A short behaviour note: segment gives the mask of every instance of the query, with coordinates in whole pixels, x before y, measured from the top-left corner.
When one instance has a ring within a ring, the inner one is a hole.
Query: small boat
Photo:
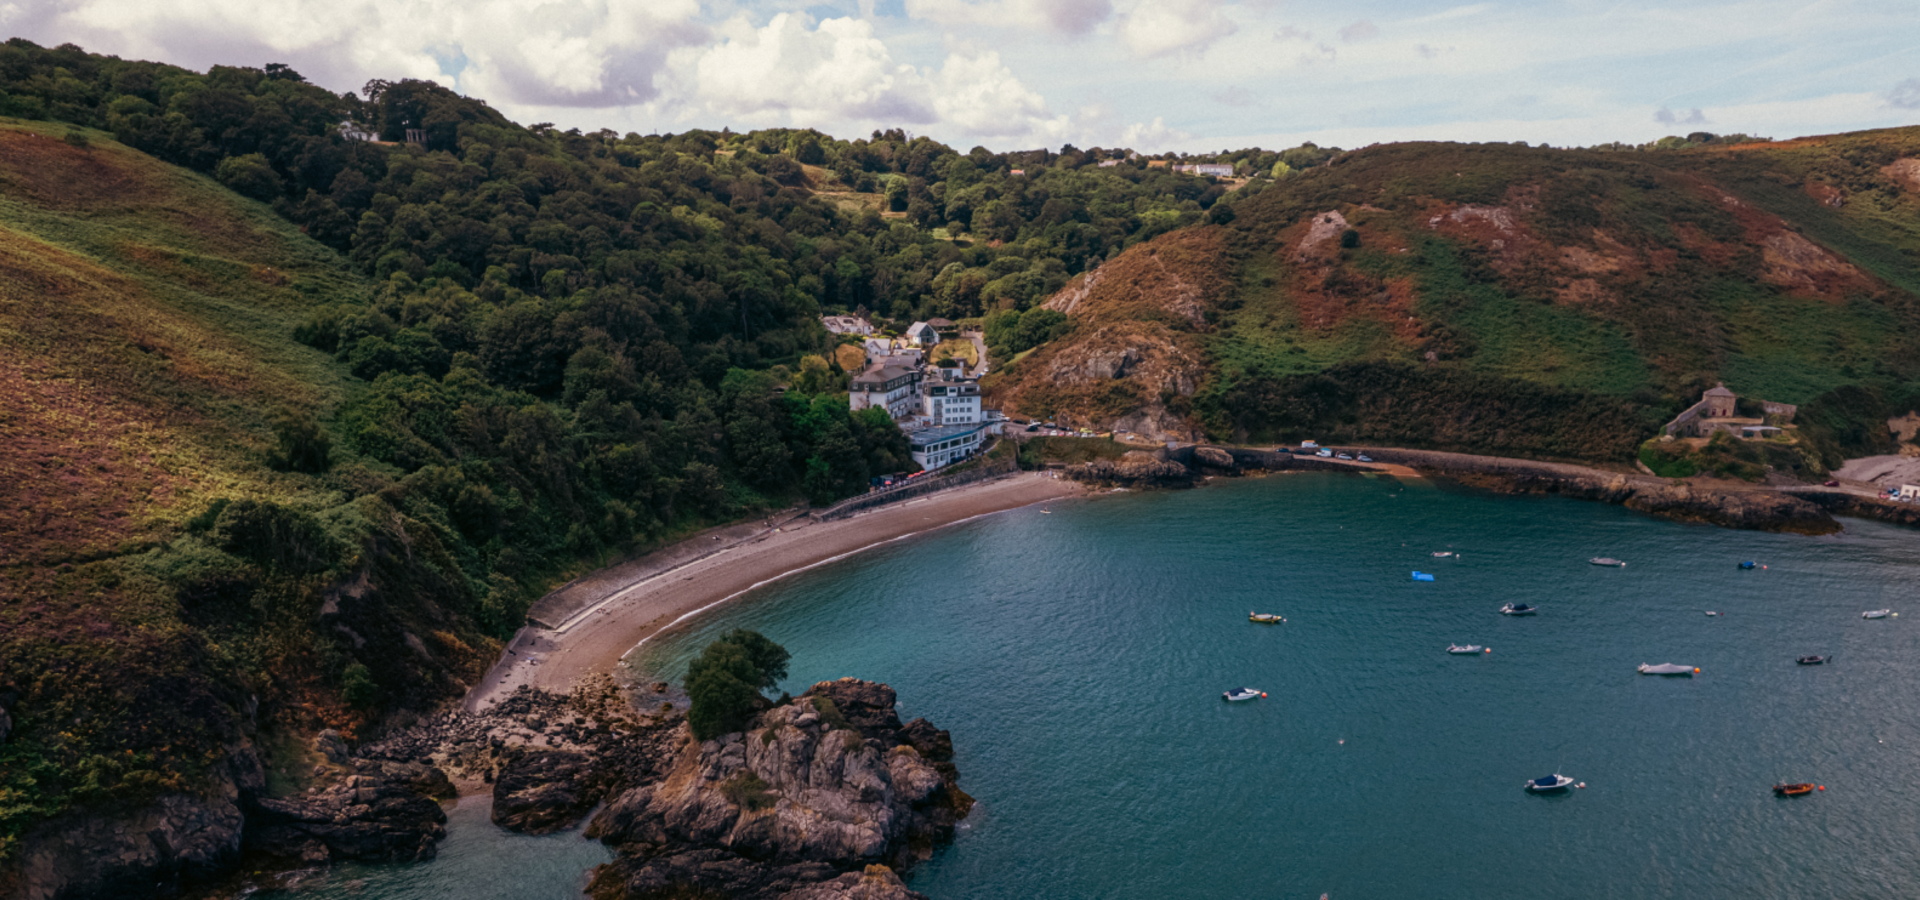
[[[1275,614],[1262,614],[1250,611],[1249,618],[1251,622],[1270,624],[1279,623],[1283,623],[1287,620],[1282,616]]]
[[[1706,611],[1705,615],[1709,617],[1717,617],[1721,615],[1718,611]]]
[[[1796,663],[1800,665],[1821,665],[1828,661],[1828,657],[1817,655],[1809,655],[1797,658]]]
[[[1267,693],[1249,687],[1230,690],[1223,692],[1223,697],[1230,702],[1235,702],[1267,697]]]
[[[1564,791],[1573,786],[1575,780],[1558,773],[1527,781],[1525,785],[1526,790],[1533,793],[1550,793]]]
[[[1524,615],[1531,615],[1537,613],[1537,607],[1529,604],[1521,603],[1507,603],[1499,610],[1503,614],[1515,616]]]
[[[1589,559],[1590,564],[1598,566],[1611,567],[1625,567],[1627,564],[1623,561],[1609,557],[1598,557]]]
[[[1750,560],[1748,561],[1744,561],[1739,564],[1739,568],[1743,570],[1751,570],[1756,568],[1756,562]]]
[[[1458,655],[1474,655],[1482,653],[1490,653],[1490,649],[1480,645],[1450,645],[1447,650],[1448,653]]]
[[[1642,663],[1637,669],[1641,674],[1671,676],[1691,676],[1701,671],[1696,667],[1672,664],[1663,664],[1655,665]]]
[[[1783,783],[1774,785],[1772,789],[1776,795],[1786,797],[1809,795],[1816,789],[1816,785],[1809,783]]]
[[[1879,619],[1898,615],[1887,609],[1882,609],[1878,610],[1868,611],[1862,613],[1862,618],[1867,619]]]
[[[1451,551],[1439,551],[1437,552],[1432,552],[1431,556],[1435,558],[1447,558],[1456,555]]]
[[[1435,576],[1431,574],[1418,571],[1412,571],[1412,580],[1420,582],[1431,582],[1435,581]]]

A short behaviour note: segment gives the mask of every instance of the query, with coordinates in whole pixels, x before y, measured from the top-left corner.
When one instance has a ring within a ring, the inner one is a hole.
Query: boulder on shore
[[[325,790],[301,797],[257,800],[247,822],[246,847],[272,856],[315,863],[337,860],[407,861],[431,859],[444,832],[446,817],[435,798],[453,795],[452,784],[440,769],[416,763],[354,759],[356,774]]]

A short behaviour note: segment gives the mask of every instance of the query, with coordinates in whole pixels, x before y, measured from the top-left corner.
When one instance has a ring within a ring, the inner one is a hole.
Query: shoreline
[[[700,536],[604,571],[626,568],[639,576],[629,581],[602,579],[591,596],[552,629],[531,623],[522,627],[481,682],[469,691],[461,706],[468,712],[481,712],[523,685],[564,695],[590,675],[611,674],[634,649],[666,630],[781,579],[888,544],[994,514],[1090,493],[1084,485],[1045,473],[1021,473],[879,507],[844,519],[821,522],[798,518],[770,527],[749,526],[732,544],[709,551],[689,546]],[[648,560],[677,558],[685,561],[663,566],[647,565]]]

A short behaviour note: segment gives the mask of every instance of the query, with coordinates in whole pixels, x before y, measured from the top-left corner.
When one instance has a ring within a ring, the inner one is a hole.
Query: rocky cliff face
[[[445,815],[436,800],[453,796],[454,790],[446,775],[439,769],[415,763],[357,759],[352,762],[356,773],[330,787],[300,798],[256,800],[248,824],[246,847],[279,858],[311,863],[345,860],[409,861],[433,858],[437,843],[444,835]]]
[[[949,736],[922,719],[903,725],[895,714],[893,690],[883,685],[845,679],[818,684],[792,703],[766,711],[749,730],[699,744],[686,737],[664,778],[628,789],[595,818],[587,833],[619,848],[621,859],[598,870],[589,891],[599,900],[633,900],[710,894],[735,898],[912,897],[890,872],[930,854],[934,842],[950,838],[955,823],[972,805],[957,786]],[[875,865],[851,879],[843,874]]]
[[[264,787],[264,772],[251,746],[230,747],[203,794],[168,794],[142,807],[116,815],[81,815],[55,821],[23,839],[15,851],[13,870],[0,877],[0,895],[19,900],[71,900],[105,898],[149,898],[173,893],[183,884],[214,876],[239,857],[245,820],[243,808],[247,798]]]

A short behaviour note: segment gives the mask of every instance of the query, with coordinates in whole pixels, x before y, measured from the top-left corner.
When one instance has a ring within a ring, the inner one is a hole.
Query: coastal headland
[[[882,544],[989,514],[1084,494],[1082,484],[1045,473],[1022,473],[901,502],[825,523],[803,516],[769,520],[770,524],[739,526],[695,538],[721,547],[711,553],[684,542],[620,568],[637,573],[635,581],[612,578],[584,579],[571,586],[575,591],[587,586],[594,594],[573,604],[574,611],[562,621],[523,627],[490,673],[467,697],[465,709],[479,713],[524,685],[562,695],[591,675],[610,672],[633,647],[673,624],[785,576]],[[670,564],[647,566],[653,558],[668,560]]]

